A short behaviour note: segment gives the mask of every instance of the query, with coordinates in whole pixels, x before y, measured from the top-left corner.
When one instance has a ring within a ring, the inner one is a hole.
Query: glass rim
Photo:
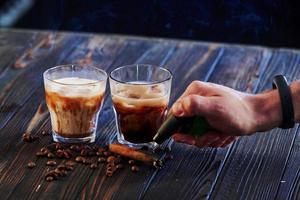
[[[131,85],[149,85],[158,84],[171,80],[173,76],[172,72],[168,69],[161,66],[154,65],[150,64],[131,64],[129,65],[124,65],[116,68],[109,73],[109,79],[111,79],[119,83]],[[133,67],[136,66],[149,66],[157,68],[164,71],[168,73],[168,77],[166,79],[159,81],[155,81],[144,83],[138,83],[122,81],[117,79],[113,77],[112,78],[112,73],[118,70],[129,67]]]
[[[105,70],[103,70],[94,66],[86,66],[75,64],[66,64],[62,65],[59,65],[49,68],[45,71],[44,70],[43,75],[44,79],[46,79],[51,82],[62,85],[76,86],[80,86],[93,85],[97,83],[100,83],[106,81],[108,76]],[[73,67],[71,66],[77,67],[88,68],[92,69],[101,73],[103,73],[104,77],[102,80],[94,80],[94,82],[90,83],[77,83],[79,84],[71,83],[62,83],[54,80],[48,77],[47,78],[47,73],[49,73],[49,71],[54,70],[65,67]]]

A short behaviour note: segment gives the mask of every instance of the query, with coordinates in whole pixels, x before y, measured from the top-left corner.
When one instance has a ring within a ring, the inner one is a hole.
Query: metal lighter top
[[[186,134],[195,135],[200,136],[206,133],[207,131],[212,130],[211,128],[204,118],[196,116],[194,117],[177,117],[170,113],[169,114],[164,122],[160,127],[153,139],[156,143],[160,144],[170,137],[175,133],[178,132]]]

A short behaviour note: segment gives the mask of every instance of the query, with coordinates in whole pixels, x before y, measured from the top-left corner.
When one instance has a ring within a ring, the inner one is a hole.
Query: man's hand
[[[188,87],[181,97],[176,101],[170,111],[177,117],[190,116],[201,116],[205,118],[209,124],[215,131],[208,132],[203,136],[198,138],[193,136],[178,133],[172,136],[176,142],[182,142],[201,147],[225,147],[238,138],[238,136],[249,135],[259,131],[264,131],[279,125],[281,121],[281,115],[280,102],[278,92],[274,91],[268,92],[263,94],[255,95],[240,92],[227,87],[211,83],[197,81],[193,81]]]

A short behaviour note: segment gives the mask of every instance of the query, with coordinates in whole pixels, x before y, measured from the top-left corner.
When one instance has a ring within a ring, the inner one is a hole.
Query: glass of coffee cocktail
[[[50,114],[53,136],[54,141],[59,142],[77,143],[82,142],[94,142],[95,140],[98,116],[102,105],[106,84],[107,76],[106,72],[95,67],[74,65],[70,64],[71,65],[64,65],[51,68],[44,72],[44,81],[46,101]]]
[[[152,139],[165,118],[169,101],[171,87],[172,75],[170,71],[164,68],[151,65],[141,64],[137,64],[133,65],[123,66],[112,71],[109,78],[111,94],[117,127],[117,138],[119,143],[126,144],[132,147],[138,148],[146,146],[153,148],[157,145],[152,140]]]

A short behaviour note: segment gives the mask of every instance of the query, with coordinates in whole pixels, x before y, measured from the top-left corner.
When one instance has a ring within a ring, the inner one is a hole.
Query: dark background
[[[34,6],[13,26],[21,28],[48,29],[106,33],[117,33],[134,35],[163,37],[225,42],[266,45],[280,47],[280,46],[300,48],[300,1],[276,0],[253,0],[249,1],[237,0],[187,0],[183,1],[175,0],[140,0],[138,1],[130,0],[36,0]]]

